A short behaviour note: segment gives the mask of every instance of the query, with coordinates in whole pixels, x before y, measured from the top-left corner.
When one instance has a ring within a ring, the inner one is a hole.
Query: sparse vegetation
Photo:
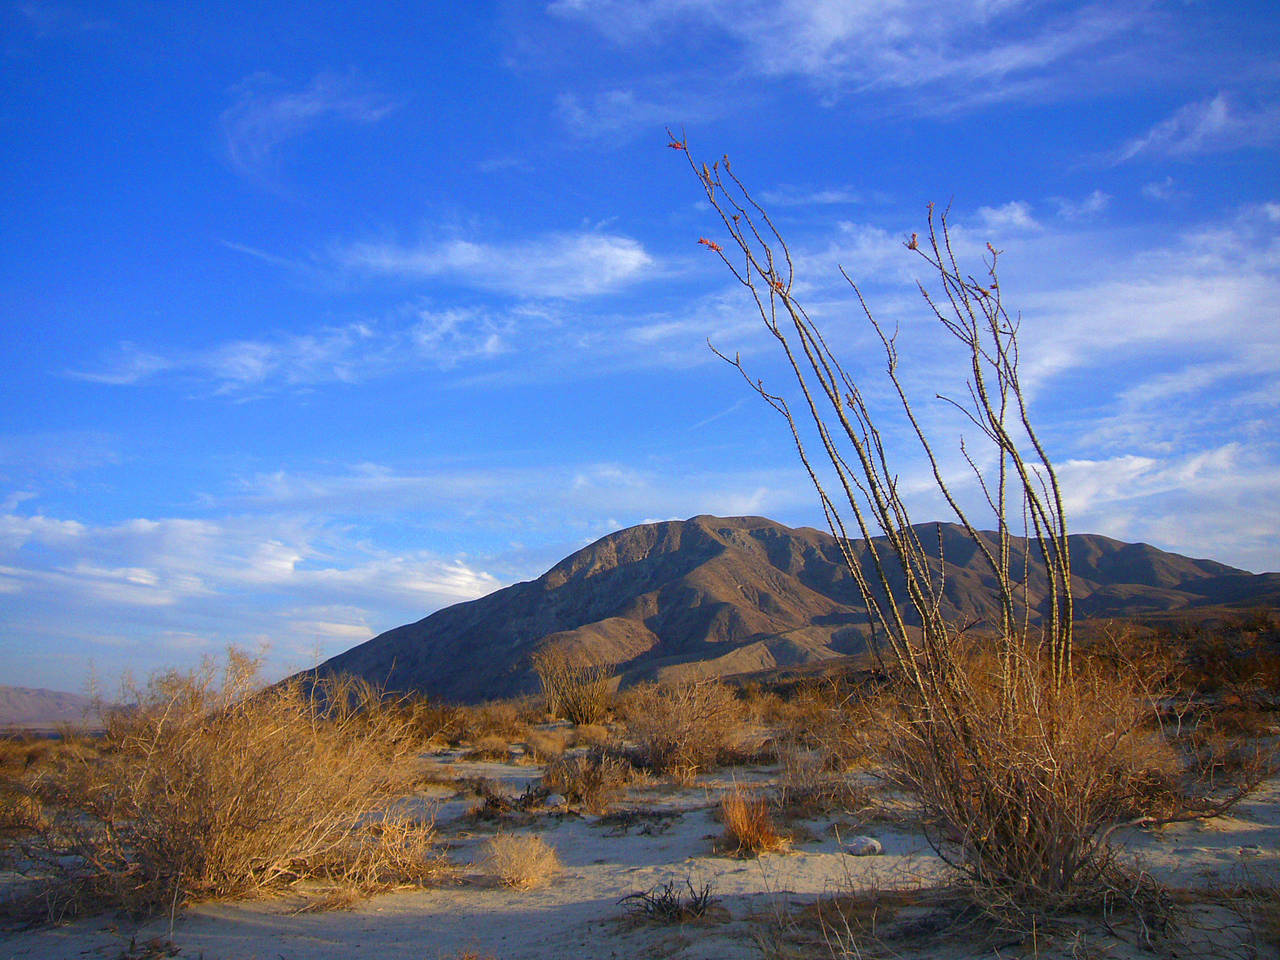
[[[539,837],[531,835],[497,834],[488,841],[487,861],[494,874],[504,885],[521,890],[528,890],[548,884],[562,868],[556,850]]]
[[[553,717],[562,717],[578,725],[601,723],[608,717],[614,684],[612,670],[608,665],[588,663],[576,663],[562,650],[553,647],[537,652],[533,658],[533,665],[541,684],[546,701],[547,713]]]
[[[703,680],[673,685],[647,685],[629,689],[623,708],[628,735],[637,745],[637,762],[652,771],[686,783],[699,772],[711,768],[737,741],[739,725],[743,716],[742,706],[731,689],[719,681]]]
[[[645,891],[635,892],[624,897],[618,902],[625,907],[633,919],[659,923],[682,923],[705,917],[716,902],[710,881],[695,888],[691,878],[684,881],[685,893],[674,879]]]
[[[248,896],[304,878],[316,878],[369,891],[400,883],[426,884],[442,872],[433,825],[389,811],[410,778],[413,752],[404,735],[403,718],[368,685],[338,679],[288,683],[260,690],[253,659],[232,652],[220,674],[211,661],[197,672],[163,674],[128,692],[127,707],[107,713],[100,757],[67,758],[41,773],[32,787],[44,803],[45,819],[29,851],[49,873],[27,904],[52,919],[108,907],[143,916],[190,900]]]
[[[995,532],[982,534],[952,487],[900,374],[898,336],[881,325],[847,273],[856,308],[882,346],[895,413],[874,408],[798,298],[794,261],[780,234],[725,158],[709,165],[696,163],[683,140],[672,137],[670,145],[683,153],[726,232],[728,251],[713,240],[701,240],[747,289],[768,332],[780,346],[800,395],[798,419],[785,395],[772,392],[745,370],[739,357],[720,354],[784,421],[869,615],[873,651],[894,676],[896,707],[887,713],[884,761],[892,780],[915,796],[924,811],[938,850],[966,875],[979,902],[1008,904],[1032,914],[1073,908],[1109,895],[1109,826],[1168,791],[1170,752],[1151,729],[1150,677],[1133,670],[1117,674],[1076,669],[1070,554],[1061,488],[1044,446],[1034,429],[1019,372],[1018,322],[1005,308],[994,246],[977,276],[959,266],[945,212],[936,217],[931,206],[925,236],[912,235],[904,246],[922,258],[935,286],[920,285],[926,309],[958,344],[970,376],[954,406],[989,444],[982,452],[960,445]],[[914,437],[939,491],[982,559],[998,605],[982,669],[975,669],[967,625],[948,621],[943,613],[946,568],[940,529],[936,550],[926,548],[927,533],[913,525],[881,428],[892,414],[894,428]],[[1028,542],[1027,562],[1014,566],[1012,521],[1021,519]],[[1033,579],[1046,598],[1033,610],[1027,596]]]
[[[611,802],[621,797],[626,785],[633,775],[632,767],[625,759],[604,749],[594,747],[582,753],[566,754],[548,765],[543,777],[543,784],[549,789],[563,794],[569,802],[580,805],[590,813],[604,813]]]

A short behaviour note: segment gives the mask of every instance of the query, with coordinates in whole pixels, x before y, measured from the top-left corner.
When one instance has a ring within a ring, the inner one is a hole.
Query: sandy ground
[[[716,850],[722,827],[713,817],[720,793],[734,781],[767,783],[777,771],[763,766],[701,778],[689,787],[634,788],[614,807],[644,811],[629,824],[573,812],[536,813],[531,823],[501,828],[536,834],[556,848],[564,869],[547,887],[517,892],[495,882],[484,862],[484,842],[499,828],[466,816],[471,800],[445,784],[425,792],[416,801],[434,810],[451,859],[459,867],[456,881],[431,889],[388,893],[339,911],[297,914],[298,899],[198,904],[172,920],[165,918],[135,928],[106,917],[0,937],[0,958],[110,958],[110,960],[164,955],[144,948],[154,938],[173,942],[180,956],[205,960],[355,960],[364,957],[443,960],[469,955],[497,960],[570,960],[570,958],[711,958],[831,957],[811,927],[796,926],[793,919],[817,900],[851,888],[908,889],[936,883],[947,875],[945,866],[901,811],[860,821],[810,820],[791,825],[798,831],[791,852],[739,860]],[[1247,937],[1239,915],[1213,901],[1212,890],[1245,879],[1280,878],[1280,778],[1266,784],[1227,816],[1119,837],[1125,856],[1177,891],[1188,941],[1177,956],[1248,957]],[[1150,956],[1120,937],[992,942],[958,931],[861,947],[863,955],[945,957]],[[681,925],[634,921],[618,900],[667,882],[711,884],[718,905],[706,919]],[[490,776],[514,794],[539,775],[538,767],[471,762],[447,755],[433,761],[442,777]],[[843,851],[839,837],[875,836],[883,845],[883,855],[854,858]],[[762,949],[760,941],[789,932],[783,954]],[[794,937],[809,929],[807,947]]]

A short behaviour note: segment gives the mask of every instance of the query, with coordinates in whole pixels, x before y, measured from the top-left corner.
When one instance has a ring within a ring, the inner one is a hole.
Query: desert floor
[[[435,783],[413,800],[433,812],[457,875],[437,888],[386,893],[344,909],[299,913],[302,897],[201,904],[137,927],[104,916],[0,937],[0,958],[137,958],[175,955],[206,960],[352,960],[362,958],[565,960],[569,958],[908,957],[1151,957],[1140,943],[1142,932],[1118,915],[1110,932],[1096,916],[1028,936],[991,934],[957,920],[945,907],[948,869],[932,850],[907,806],[885,797],[860,818],[836,815],[786,824],[796,834],[791,851],[742,860],[719,849],[718,797],[735,783],[769,785],[779,772],[768,766],[743,767],[701,777],[686,787],[657,784],[630,788],[608,816],[583,815],[564,808],[537,812],[503,823],[468,816],[476,797],[449,780],[490,777],[514,795],[539,776],[538,766],[467,761],[457,751],[425,759]],[[1280,880],[1280,779],[1276,777],[1224,817],[1122,834],[1120,856],[1170,887],[1178,921],[1177,940],[1156,940],[1178,957],[1247,957],[1255,955],[1241,910],[1222,895],[1235,883]],[[497,831],[538,834],[555,848],[564,867],[546,886],[522,892],[499,884],[485,862],[485,842]],[[673,881],[683,890],[686,879],[696,887],[710,883],[717,905],[701,920],[668,924],[638,920],[619,899]],[[839,932],[838,896],[857,892],[862,934],[852,941],[831,940],[814,921],[818,903]],[[854,857],[841,844],[861,834],[880,840],[882,855]]]

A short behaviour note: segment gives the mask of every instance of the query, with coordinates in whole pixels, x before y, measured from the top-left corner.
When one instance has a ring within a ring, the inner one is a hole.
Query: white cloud
[[[755,0],[733,4],[707,0],[557,0],[547,8],[555,15],[584,22],[620,45],[657,45],[670,38],[686,42],[690,36],[728,36],[737,46],[740,73],[802,77],[832,94],[910,91],[918,108],[928,101],[942,107],[1051,93],[1069,94],[1104,73],[1101,64],[1135,57],[1130,48],[1150,45],[1151,40],[1135,31],[1145,12],[1140,8],[1123,11],[1098,3],[1060,13],[1032,0],[888,0]],[[1080,68],[1085,52],[1107,51],[1111,57],[1094,56],[1092,75]]]
[[[712,119],[719,112],[705,99],[685,93],[678,96],[646,97],[631,89],[612,89],[596,93],[586,100],[574,93],[563,93],[556,100],[556,112],[561,121],[576,136],[591,139],[606,139],[613,142],[634,135],[642,135],[647,129],[653,137],[661,136],[664,128]]]
[[[356,243],[337,251],[336,257],[344,266],[362,272],[414,280],[443,278],[474,287],[522,297],[573,298],[602,294],[638,280],[651,273],[657,264],[639,241],[626,236],[595,232],[549,234],[528,240],[500,243],[465,240],[430,241],[408,246],[385,243]]]
[[[369,124],[382,119],[395,109],[395,103],[356,77],[322,73],[301,89],[292,90],[270,75],[259,73],[249,77],[234,88],[235,102],[223,112],[220,119],[229,161],[237,172],[254,179],[261,179],[272,171],[283,145],[323,125],[335,122]]]
[[[806,206],[849,205],[863,202],[861,194],[847,187],[835,188],[813,188],[807,189],[789,185],[782,185],[775,189],[764,191],[759,195],[763,203],[775,206]]]
[[[1039,223],[1032,217],[1029,204],[1023,201],[1011,201],[997,207],[982,206],[977,211],[977,216],[983,228],[1001,235],[1012,232],[1033,231],[1041,229]]]
[[[1078,201],[1060,197],[1051,198],[1056,205],[1060,216],[1068,220],[1084,220],[1092,218],[1106,209],[1112,197],[1099,189],[1095,189],[1089,195]]]
[[[1269,146],[1280,142],[1280,103],[1264,103],[1248,105],[1234,104],[1225,93],[1220,92],[1214,97],[1186,105],[1122,147],[1115,157],[1119,163],[1147,154],[1184,158],[1214,152],[1224,152],[1251,147]]]
[[[176,352],[148,351],[146,364],[138,363],[139,350],[125,343],[118,357],[108,360],[100,368],[69,372],[73,378],[112,385],[132,385],[163,377],[186,378],[211,385],[215,392],[232,395],[336,383],[358,383],[415,369],[452,369],[468,362],[497,356],[509,350],[508,340],[522,323],[539,322],[536,313],[517,307],[503,314],[481,309],[459,308],[440,310],[421,304],[406,304],[395,319],[380,323],[356,322],[267,339],[235,340],[198,350]]]
[[[1166,176],[1161,180],[1148,182],[1141,187],[1141,192],[1144,197],[1151,200],[1168,200],[1177,196],[1178,192],[1175,188],[1175,182],[1172,176]]]

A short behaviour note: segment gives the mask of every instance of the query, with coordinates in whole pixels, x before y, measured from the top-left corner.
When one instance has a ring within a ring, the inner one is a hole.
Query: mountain
[[[810,528],[792,529],[765,518],[697,516],[689,520],[640,525],[612,533],[559,562],[536,580],[515,584],[479,599],[445,608],[417,622],[392,629],[320,665],[320,673],[351,673],[396,690],[413,690],[454,701],[469,702],[528,693],[538,688],[529,657],[552,644],[581,659],[615,664],[624,681],[729,675],[813,663],[865,650],[866,616],[856,587],[830,534]],[[1208,560],[1196,560],[1099,536],[1074,534],[1070,540],[1077,617],[1118,617],[1210,606],[1280,602],[1280,574],[1255,575]],[[948,617],[991,623],[996,614],[991,577],[976,546],[956,524],[928,524],[917,527],[923,544],[941,544],[946,563],[944,611]],[[1033,607],[1045,600],[1044,576],[1028,587]],[[853,544],[860,563],[872,572],[866,543]],[[1013,569],[1018,569],[1026,544],[1018,538],[1013,543]]]
[[[88,697],[57,691],[0,685],[0,728],[52,729],[62,724],[82,724],[88,718],[92,719],[92,701]]]

